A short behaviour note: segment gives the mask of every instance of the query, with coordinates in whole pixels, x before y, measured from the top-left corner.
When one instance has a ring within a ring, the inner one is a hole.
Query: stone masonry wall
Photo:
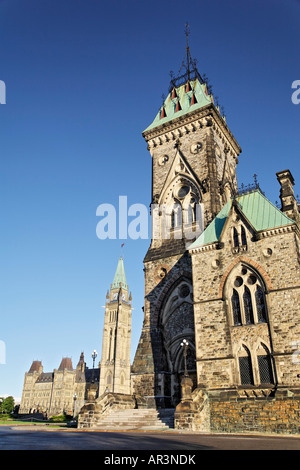
[[[195,327],[198,379],[198,384],[212,388],[225,388],[239,384],[235,348],[242,340],[255,345],[256,338],[260,338],[272,350],[276,368],[278,385],[299,387],[299,355],[295,357],[300,347],[300,270],[295,231],[281,230],[273,231],[256,241],[252,239],[251,231],[247,232],[248,245],[246,251],[234,253],[232,249],[230,230],[235,223],[229,220],[222,236],[220,249],[213,248],[192,254]],[[270,323],[242,326],[234,326],[230,320],[229,302],[223,290],[226,285],[226,278],[237,263],[244,263],[256,270],[266,283],[267,289],[266,298]]]
[[[300,426],[300,398],[286,397],[282,399],[274,398],[261,398],[239,399],[232,401],[217,399],[210,399],[210,405],[211,432],[242,433],[252,432],[273,433],[299,434]]]

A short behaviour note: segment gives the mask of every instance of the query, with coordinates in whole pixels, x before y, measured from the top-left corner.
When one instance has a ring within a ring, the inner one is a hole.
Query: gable
[[[180,151],[177,151],[168,173],[165,180],[159,199],[159,203],[165,202],[166,199],[168,199],[168,192],[173,193],[174,187],[178,185],[181,186],[185,180],[189,182],[194,192],[199,193],[201,185],[197,177],[184,157]]]
[[[252,228],[257,232],[296,223],[278,209],[258,190],[236,197],[237,209],[245,218]],[[192,245],[190,245],[189,250],[205,245],[215,243],[219,241],[234,201],[231,198],[211,223]]]

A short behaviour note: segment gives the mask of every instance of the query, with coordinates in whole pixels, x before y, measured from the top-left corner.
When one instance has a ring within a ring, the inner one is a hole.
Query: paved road
[[[28,428],[20,426],[11,427],[7,426],[0,426],[0,450],[91,450],[114,451],[146,450],[151,451],[179,451],[218,450],[300,450],[300,437],[296,437],[248,435],[224,435],[194,434],[171,432],[109,432],[69,430],[51,430],[46,428],[40,429]]]

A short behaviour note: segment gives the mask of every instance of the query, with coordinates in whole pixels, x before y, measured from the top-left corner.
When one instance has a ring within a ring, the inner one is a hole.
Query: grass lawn
[[[11,425],[9,426],[16,425],[38,425],[61,427],[67,427],[68,423],[68,421],[63,420],[59,419],[55,420],[40,420],[33,418],[26,419],[22,420],[15,419],[11,417],[8,415],[3,415],[1,416],[0,417],[0,426]]]

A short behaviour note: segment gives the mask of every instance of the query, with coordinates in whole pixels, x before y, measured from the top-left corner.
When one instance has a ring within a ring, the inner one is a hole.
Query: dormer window
[[[234,226],[233,231],[233,244],[234,248],[238,248],[239,246],[239,239],[237,230]]]
[[[244,226],[241,226],[241,240],[242,246],[247,246],[247,241],[246,232]]]
[[[232,232],[232,249],[233,253],[237,253],[241,251],[246,251],[247,249],[247,239],[245,227],[243,225],[239,225],[241,226],[233,227]]]

